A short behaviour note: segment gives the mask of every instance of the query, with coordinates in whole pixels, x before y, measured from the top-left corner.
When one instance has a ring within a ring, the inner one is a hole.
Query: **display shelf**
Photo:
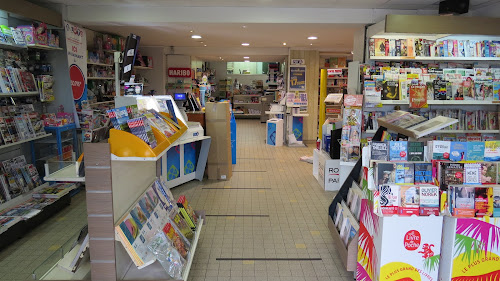
[[[58,142],[56,138],[51,138],[53,139],[47,139],[39,141],[36,143],[47,144],[54,144]],[[61,143],[67,142],[73,140],[73,137],[69,137],[67,138],[61,139]]]
[[[310,114],[304,113],[296,113],[298,114],[293,113],[292,116],[297,117],[308,117],[309,115]]]
[[[87,65],[92,65],[101,66],[112,67],[115,65],[111,64],[99,63],[91,62],[87,62]]]
[[[76,166],[76,162],[59,170],[44,177],[44,180],[50,182],[85,182],[85,177],[79,177],[77,173],[78,170]],[[47,165],[49,164],[45,164],[46,170],[47,171],[48,170]]]
[[[27,96],[35,96],[39,95],[39,93],[38,91],[34,91],[32,92],[22,92],[4,93],[0,93],[0,97],[10,97]]]
[[[37,187],[30,191],[23,193],[20,195],[12,199],[1,204],[0,205],[0,210],[3,210],[10,209],[32,198],[33,198],[33,193],[36,193],[49,186],[49,185],[50,184],[46,183]],[[11,227],[12,225],[8,226]],[[3,227],[2,230],[3,232]]]
[[[438,131],[433,134],[440,133],[486,133],[492,133],[496,134],[500,133],[500,130],[440,130]]]
[[[260,97],[263,95],[248,94],[249,95],[245,94],[241,94],[237,95],[233,95],[233,97],[241,96],[250,97]]]
[[[241,103],[237,102],[239,103],[233,103],[234,106],[239,105],[261,105],[261,103]]]
[[[430,105],[488,105],[495,106],[500,104],[500,101],[496,101],[476,100],[427,100],[427,104]],[[382,100],[380,104],[385,105],[409,105],[409,101],[407,100]]]
[[[408,105],[409,103],[409,101],[407,100],[381,100],[381,103],[379,104],[386,105],[399,105],[404,104]]]
[[[6,148],[18,145],[24,143],[40,139],[45,138],[53,135],[49,133],[37,137],[24,140],[13,143],[2,145],[0,145],[0,150]]]
[[[93,103],[89,103],[89,106],[99,105],[103,104],[114,103],[114,100],[110,100],[110,101],[97,102]]]
[[[113,80],[116,78],[112,77],[89,77],[86,79],[91,80]]]
[[[357,264],[358,240],[359,234],[356,234],[353,239],[349,242],[347,246],[345,246],[335,225],[332,218],[328,214],[328,227],[335,244],[336,248],[345,267],[347,271],[355,271]]]
[[[138,66],[134,66],[133,69],[138,70],[152,70],[155,68],[150,67]]]
[[[412,60],[421,61],[500,61],[500,58],[494,57],[422,57],[418,56],[414,57],[404,57],[384,56],[371,56],[370,58],[371,60],[388,61],[414,61]]]
[[[169,138],[155,128],[152,128],[154,135],[157,141],[157,147],[152,148],[140,138],[128,132],[114,129],[110,129],[110,136],[108,141],[111,147],[112,160],[121,161],[156,161],[166,154],[175,141],[181,137],[188,129],[186,125],[179,120],[179,123],[181,128],[179,131]],[[163,114],[169,117],[171,116],[166,113],[160,112]]]
[[[43,45],[38,44],[34,44],[32,45],[27,45],[28,48],[33,49],[50,50],[63,50],[63,48],[59,47],[55,47]]]
[[[265,111],[265,114],[272,115],[286,114],[284,113],[286,112],[279,112],[269,111]]]
[[[25,49],[28,48],[24,45],[11,44],[5,43],[0,43],[0,49],[4,49],[17,50]]]
[[[249,114],[239,113],[235,113],[235,116],[253,116],[257,117],[255,116],[259,116],[262,114]]]

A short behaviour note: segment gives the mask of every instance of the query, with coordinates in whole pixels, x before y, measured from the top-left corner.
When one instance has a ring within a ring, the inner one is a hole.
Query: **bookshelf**
[[[27,45],[27,48],[30,49],[36,49],[52,51],[56,51],[63,50],[63,48],[59,47],[50,46],[46,45],[35,44],[31,45]]]
[[[492,57],[428,57],[418,56],[414,57],[380,56],[370,56],[371,61],[372,60],[381,61],[450,61],[454,62],[463,61],[472,61],[470,62],[479,61],[500,61],[500,58]]]

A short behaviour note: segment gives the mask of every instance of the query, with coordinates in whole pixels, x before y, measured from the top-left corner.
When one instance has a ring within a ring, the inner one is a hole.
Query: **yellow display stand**
[[[175,134],[170,137],[167,137],[161,132],[152,126],[152,129],[158,145],[154,148],[151,148],[148,144],[138,137],[129,132],[113,129],[110,130],[110,136],[108,141],[110,145],[110,149],[112,154],[118,157],[133,157],[154,158],[158,158],[166,152],[170,146],[186,132],[188,128],[182,121],[178,119],[179,126],[181,127]],[[171,119],[170,114],[162,112],[159,113]]]

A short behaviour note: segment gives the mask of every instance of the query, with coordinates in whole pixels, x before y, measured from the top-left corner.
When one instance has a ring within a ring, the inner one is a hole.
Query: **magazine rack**
[[[157,261],[141,271],[136,268],[120,242],[115,241],[115,225],[137,200],[149,187],[152,182],[159,176],[160,168],[156,161],[125,161],[113,160],[111,152],[112,143],[84,143],[88,223],[89,228],[91,271],[92,280],[103,281],[152,279],[157,280],[170,280]],[[191,257],[186,266],[183,280],[187,279],[201,229],[201,224],[195,235],[196,239],[192,244]],[[201,223],[205,216],[203,211],[198,211]]]
[[[157,145],[154,149],[138,137],[128,132],[114,129],[110,129],[110,134],[109,143],[111,147],[111,153],[115,156],[122,158],[130,158],[130,157],[137,158],[146,158],[142,160],[156,161],[165,154],[169,147],[187,131],[188,127],[180,119],[178,121],[181,128],[175,134],[168,138],[156,128],[152,127],[153,132],[157,141]],[[160,114],[170,118],[169,113],[160,112]],[[132,160],[139,160],[137,159],[129,159]],[[120,159],[123,160],[127,159]]]

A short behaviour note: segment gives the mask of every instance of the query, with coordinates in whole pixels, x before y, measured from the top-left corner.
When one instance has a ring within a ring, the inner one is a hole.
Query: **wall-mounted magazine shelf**
[[[26,47],[25,45],[21,45],[5,43],[0,43],[0,49],[18,50],[25,49],[26,49]]]
[[[32,44],[34,45],[27,45],[27,47],[32,49],[49,50],[63,50],[63,48],[59,47],[55,47],[51,46],[36,44]]]
[[[9,147],[18,145],[23,143],[30,142],[35,140],[40,139],[51,136],[53,134],[47,133],[49,134],[40,135],[40,136],[28,139],[22,140],[12,143],[1,145],[0,144],[0,149],[3,149]]]
[[[430,105],[486,105],[497,106],[500,102],[500,101],[482,100],[427,100],[427,104]],[[382,100],[380,104],[383,105],[409,105],[409,101],[407,100]]]
[[[110,144],[112,156],[112,160],[123,161],[156,161],[167,152],[171,145],[187,131],[188,127],[179,120],[180,129],[175,134],[168,138],[156,128],[152,127],[153,132],[157,142],[157,146],[153,149],[146,143],[138,137],[128,132],[114,129],[110,129],[110,136],[108,142]],[[162,113],[164,116],[171,117],[166,113]]]

